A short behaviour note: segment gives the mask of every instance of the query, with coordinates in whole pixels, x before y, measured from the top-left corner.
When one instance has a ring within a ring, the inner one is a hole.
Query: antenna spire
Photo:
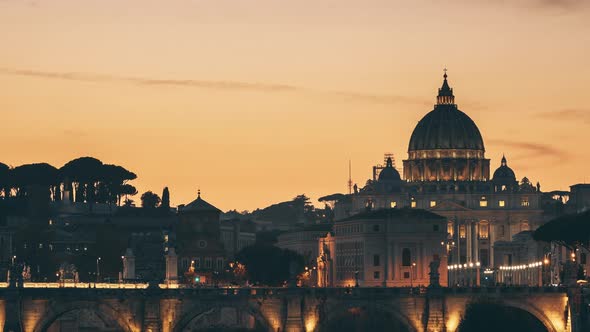
[[[351,160],[349,160],[349,173],[348,186],[349,194],[352,194],[352,190],[353,184],[351,176]]]

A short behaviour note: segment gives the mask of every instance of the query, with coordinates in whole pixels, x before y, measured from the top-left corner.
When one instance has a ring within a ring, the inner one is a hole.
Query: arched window
[[[402,266],[411,266],[411,252],[409,248],[404,248],[402,251]]]
[[[479,224],[479,238],[482,239],[488,239],[489,237],[489,223],[486,221],[481,221]]]

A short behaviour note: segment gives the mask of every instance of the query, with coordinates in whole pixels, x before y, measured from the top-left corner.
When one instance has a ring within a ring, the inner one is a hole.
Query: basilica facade
[[[391,156],[386,155],[384,165],[375,166],[372,178],[361,188],[354,186],[354,191],[335,202],[336,220],[342,220],[366,211],[395,208],[423,209],[445,217],[447,237],[443,245],[447,248],[448,264],[481,264],[481,268],[513,264],[510,255],[494,258],[494,241],[510,241],[514,235],[523,231],[533,230],[546,221],[541,206],[540,184],[533,185],[525,176],[519,181],[503,155],[494,172],[490,172],[490,165],[496,164],[486,158],[483,138],[477,126],[469,116],[458,108],[453,91],[449,84],[445,73],[442,87],[438,90],[437,102],[433,110],[426,114],[416,126],[410,138],[407,159],[403,160],[403,173],[398,171]]]

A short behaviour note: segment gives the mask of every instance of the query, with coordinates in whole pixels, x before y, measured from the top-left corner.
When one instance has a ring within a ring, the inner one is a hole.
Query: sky
[[[415,124],[432,109],[445,67],[459,107],[475,121],[481,131],[493,173],[504,153],[519,179],[526,176],[545,191],[568,189],[569,185],[589,181],[590,108],[588,98],[590,83],[590,0],[417,0],[413,1],[369,0],[0,0],[0,161],[12,166],[43,161],[59,167],[75,157],[90,156],[126,167],[139,175],[133,183],[141,193],[148,190],[160,193],[168,185],[173,206],[193,201],[200,187],[203,198],[223,210],[251,210],[306,193],[318,207],[317,197],[347,190],[348,164],[351,160],[353,181],[361,186],[371,177],[371,165],[383,162],[383,153],[394,153],[399,171],[406,156],[409,139]]]

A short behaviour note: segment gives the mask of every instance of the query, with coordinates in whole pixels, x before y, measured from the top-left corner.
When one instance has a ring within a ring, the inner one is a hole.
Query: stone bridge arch
[[[65,315],[71,312],[79,310],[89,310],[93,312],[104,322],[114,322],[123,332],[133,332],[134,330],[127,320],[125,319],[125,315],[119,312],[106,303],[99,301],[64,301],[66,302],[50,303],[48,304],[48,308],[43,314],[41,318],[35,325],[33,332],[45,332],[52,324]]]
[[[556,327],[552,320],[547,315],[544,311],[528,301],[522,301],[522,299],[517,300],[513,299],[505,298],[500,299],[496,298],[476,298],[466,302],[459,319],[463,318],[468,305],[489,304],[508,309],[517,309],[529,314],[544,326],[548,332],[561,332],[563,329]],[[450,332],[454,332],[458,331],[458,323],[454,329],[448,331]]]
[[[313,332],[325,332],[329,326],[330,323],[351,314],[351,310],[359,309],[390,316],[393,320],[397,322],[409,332],[416,332],[420,331],[419,327],[406,315],[400,307],[375,303],[364,302],[349,303],[347,304],[340,304],[328,309],[324,309],[324,314],[319,316],[319,321],[313,330]]]
[[[248,302],[229,302],[227,303],[210,303],[197,305],[189,310],[181,316],[175,324],[171,332],[182,332],[190,326],[191,322],[201,319],[205,316],[213,314],[216,312],[220,312],[225,309],[229,309],[236,310],[237,315],[246,314],[251,316],[254,318],[255,326],[258,326],[266,331],[272,332],[274,329],[267,318],[263,315],[259,305]]]

